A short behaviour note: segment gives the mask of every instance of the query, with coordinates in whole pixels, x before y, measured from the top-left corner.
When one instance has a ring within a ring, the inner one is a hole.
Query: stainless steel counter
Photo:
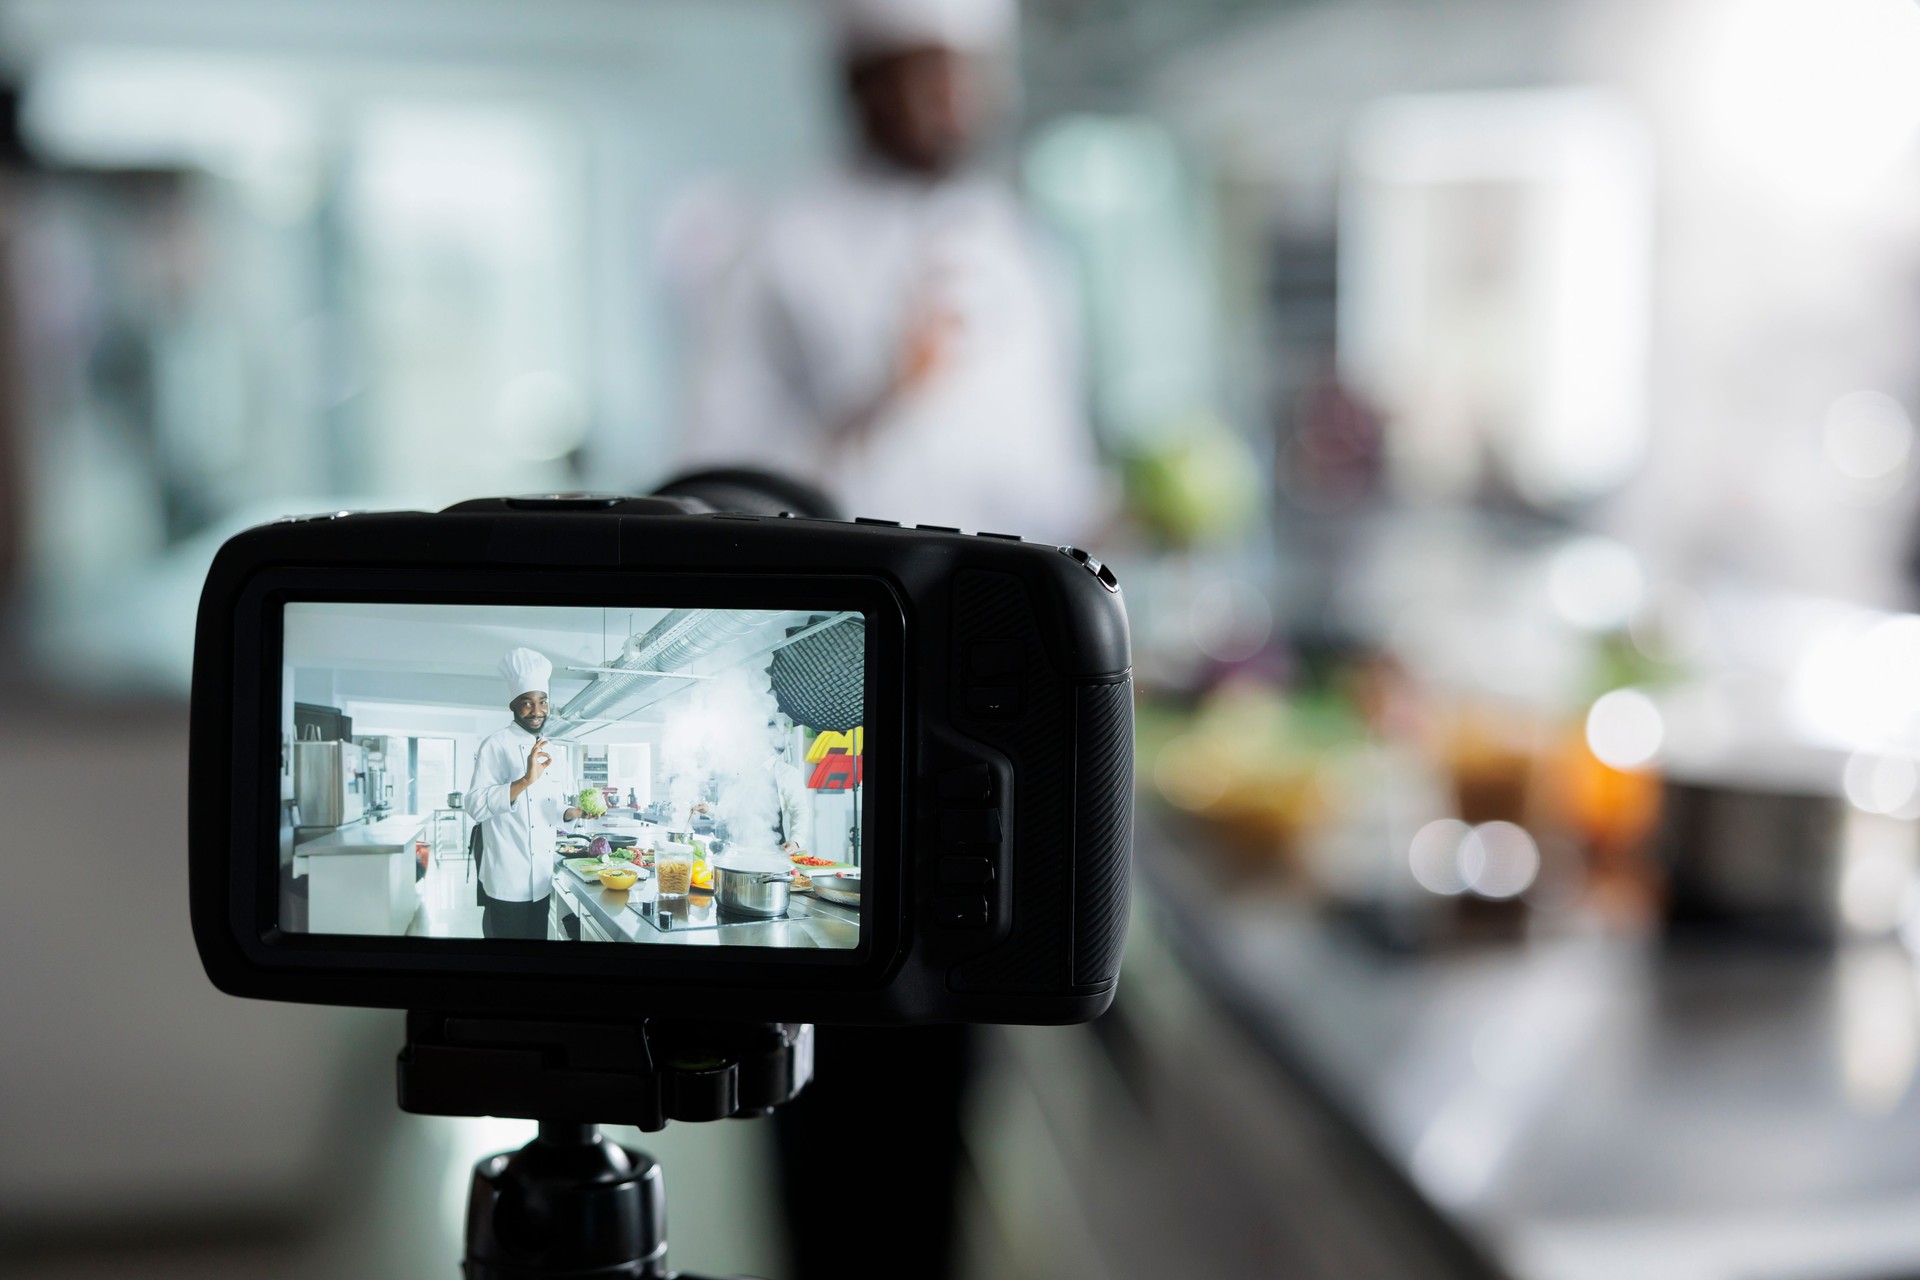
[[[1271,1046],[1444,1217],[1523,1280],[1600,1280],[1627,1275],[1694,1280],[1816,1276],[1826,1280],[1913,1274],[1920,1254],[1920,1004],[1911,957],[1895,942],[1861,943],[1832,950],[1693,945],[1685,947],[1569,926],[1528,942],[1411,955],[1390,953],[1298,897],[1229,883],[1205,852],[1206,836],[1143,813],[1138,831],[1144,897],[1188,966],[1257,1041]]]
[[[625,891],[610,890],[596,883],[585,883],[556,859],[554,879],[556,908],[581,917],[583,938],[645,944],[852,949],[859,941],[858,909],[829,903],[801,894],[793,895],[787,918],[731,924],[721,927],[697,927],[711,919],[715,909],[711,894],[690,894],[685,916],[690,926],[662,932],[634,909],[650,907],[658,898],[658,884],[651,876]]]
[[[383,855],[410,850],[426,827],[427,817],[420,815],[394,815],[375,822],[350,824],[296,846],[295,854],[302,857],[350,855]]]

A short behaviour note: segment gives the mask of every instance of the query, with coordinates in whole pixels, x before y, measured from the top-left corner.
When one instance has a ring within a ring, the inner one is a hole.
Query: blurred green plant
[[[1247,444],[1226,424],[1212,414],[1196,413],[1177,419],[1157,440],[1141,446],[1123,460],[1128,510],[1162,543],[1177,548],[1223,543],[1245,531],[1259,515],[1262,498],[1258,464]]]

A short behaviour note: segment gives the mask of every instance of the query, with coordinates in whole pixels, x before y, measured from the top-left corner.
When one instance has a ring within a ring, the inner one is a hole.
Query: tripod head
[[[407,1042],[398,1061],[399,1106],[417,1114],[512,1117],[540,1120],[628,1124],[652,1133],[671,1120],[698,1121],[767,1114],[803,1089],[813,1074],[813,1029],[810,1024],[694,1022],[648,1019],[625,1023],[499,1018],[410,1012],[407,1021]]]
[[[662,1280],[666,1277],[665,1184],[659,1166],[642,1152],[609,1141],[596,1123],[622,1123],[657,1132],[670,1120],[700,1121],[767,1114],[803,1089],[813,1074],[813,1026],[806,1024],[679,1022],[651,1019],[627,1023],[495,1018],[411,1012],[398,1065],[399,1106],[416,1114],[529,1118],[540,1121],[539,1137],[518,1151],[487,1157],[475,1166],[467,1223],[467,1280]]]

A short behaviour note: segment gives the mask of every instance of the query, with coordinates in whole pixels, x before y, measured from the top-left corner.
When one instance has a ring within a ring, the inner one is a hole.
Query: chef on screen
[[[541,735],[549,715],[548,695],[552,664],[537,651],[522,647],[507,652],[499,668],[506,682],[513,723],[486,737],[479,747],[465,805],[482,830],[482,851],[479,878],[485,937],[546,939],[555,829],[582,816],[559,772],[552,770],[552,747]]]

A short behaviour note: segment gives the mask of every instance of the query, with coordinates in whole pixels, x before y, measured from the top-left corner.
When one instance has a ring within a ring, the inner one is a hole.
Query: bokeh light
[[[1460,894],[1469,887],[1461,868],[1461,848],[1472,830],[1465,822],[1452,818],[1443,818],[1427,823],[1415,833],[1409,848],[1409,865],[1415,880],[1423,887],[1434,893],[1449,896]]]
[[[1658,708],[1650,697],[1638,689],[1615,689],[1597,699],[1589,711],[1586,724],[1586,742],[1596,758],[1610,767],[1625,770],[1639,768],[1651,762],[1658,753],[1665,735],[1664,721]]]
[[[1542,865],[1537,844],[1524,829],[1510,822],[1495,821],[1472,826],[1456,818],[1441,818],[1428,823],[1417,831],[1409,845],[1409,866],[1416,882],[1432,893],[1450,897],[1470,892],[1493,900],[1517,897],[1533,885]]]
[[[1771,176],[1802,202],[1852,198],[1891,169],[1920,127],[1920,7],[1911,0],[1724,0],[1710,46],[1704,50],[1695,77],[1704,116],[1720,149],[1758,173]]]
[[[1910,739],[1914,725],[1920,722],[1920,616],[1860,614],[1838,623],[1809,643],[1790,677],[1786,706],[1796,728],[1814,741],[1853,750],[1875,750]]]
[[[1537,844],[1523,828],[1510,822],[1491,821],[1472,828],[1458,845],[1458,869],[1460,877],[1473,892],[1492,900],[1517,897],[1534,883],[1540,868],[1540,856]]]
[[[1838,398],[1828,410],[1822,423],[1822,444],[1827,459],[1843,476],[1856,481],[1879,481],[1903,475],[1912,451],[1914,426],[1904,407],[1890,396],[1875,391],[1858,391]]]
[[[1191,634],[1197,647],[1209,657],[1221,662],[1239,662],[1254,656],[1264,647],[1272,634],[1274,612],[1266,596],[1257,586],[1247,582],[1223,581],[1204,587],[1194,595],[1189,614]]]
[[[1645,590],[1644,578],[1637,558],[1630,549],[1614,540],[1597,537],[1575,539],[1554,553],[1548,569],[1550,598],[1556,611],[1570,623],[1585,630],[1602,631],[1624,627],[1639,607]]]
[[[1867,813],[1882,814],[1901,813],[1909,808],[1920,793],[1920,764],[1906,757],[1860,752],[1850,757],[1844,770],[1843,783],[1846,796],[1855,807]]]

